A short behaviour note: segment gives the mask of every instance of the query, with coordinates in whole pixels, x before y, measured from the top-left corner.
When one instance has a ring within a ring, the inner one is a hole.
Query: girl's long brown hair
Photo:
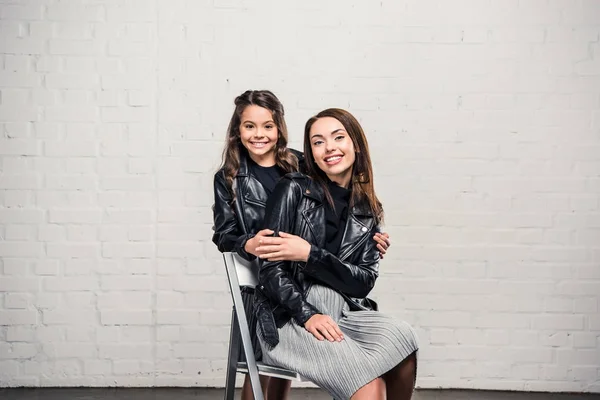
[[[355,205],[365,201],[376,219],[377,223],[383,222],[383,208],[375,193],[373,179],[373,172],[367,139],[360,124],[352,114],[345,110],[334,108],[330,108],[325,110],[310,118],[305,125],[304,140],[304,153],[306,166],[308,175],[322,186],[329,202],[333,207],[333,201],[327,185],[328,178],[324,171],[321,170],[316,163],[313,156],[310,138],[310,131],[313,124],[320,118],[329,117],[336,119],[341,123],[352,140],[355,150],[355,160],[352,170],[352,176],[350,185],[351,193],[351,205]]]
[[[221,169],[223,168],[228,186],[231,191],[233,180],[239,171],[241,152],[248,152],[241,143],[240,132],[241,116],[247,106],[254,105],[267,109],[272,113],[273,119],[278,131],[278,138],[275,147],[275,153],[276,165],[280,167],[285,173],[293,172],[298,170],[298,158],[287,149],[288,137],[288,132],[284,117],[284,107],[277,97],[271,91],[265,90],[249,90],[236,97],[234,102],[235,108],[228,127],[225,147],[223,153]],[[232,194],[235,199],[235,193]]]

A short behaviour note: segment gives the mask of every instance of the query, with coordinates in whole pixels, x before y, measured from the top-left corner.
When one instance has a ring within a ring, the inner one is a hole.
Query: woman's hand
[[[321,341],[326,339],[331,342],[335,341],[339,342],[343,340],[344,336],[336,322],[329,316],[320,314],[316,314],[309,318],[306,322],[304,326],[306,330],[310,332],[316,338]]]
[[[299,261],[306,262],[309,256],[311,247],[310,243],[298,236],[279,231],[279,237],[262,237],[260,240],[260,245],[256,250],[261,259],[268,259],[268,261]]]
[[[380,254],[380,258],[383,259],[391,243],[389,239],[389,235],[386,233],[379,233],[379,232],[374,235],[373,239],[378,243],[377,246],[377,250],[378,248]]]
[[[261,254],[257,251],[257,247],[260,246],[261,239],[268,237],[274,233],[274,231],[267,229],[263,229],[257,233],[254,237],[246,241],[244,248],[246,252],[253,255],[257,257]]]

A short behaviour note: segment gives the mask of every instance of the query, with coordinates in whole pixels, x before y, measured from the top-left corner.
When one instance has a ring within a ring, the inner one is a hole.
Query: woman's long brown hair
[[[225,176],[228,186],[231,190],[233,181],[239,170],[241,153],[247,151],[242,144],[240,136],[240,132],[241,116],[247,106],[254,105],[267,109],[272,113],[273,119],[278,131],[278,138],[275,147],[275,153],[276,165],[280,167],[285,173],[293,172],[298,170],[298,158],[287,149],[288,137],[288,132],[284,117],[284,107],[277,97],[271,91],[265,90],[249,90],[236,97],[234,102],[235,108],[228,127],[225,147],[223,153],[223,159],[221,167],[225,172]],[[232,190],[232,194],[235,199],[235,195]]]
[[[383,208],[375,193],[373,179],[373,172],[367,139],[360,124],[352,114],[345,110],[334,108],[330,108],[325,110],[310,118],[305,125],[304,140],[304,153],[306,166],[308,175],[321,185],[324,190],[328,201],[333,207],[333,201],[329,192],[327,183],[329,180],[325,172],[320,169],[316,163],[313,156],[310,138],[310,131],[314,123],[320,118],[329,117],[336,119],[341,123],[352,140],[355,150],[355,161],[352,168],[352,176],[350,185],[351,193],[351,205],[355,205],[365,201],[376,219],[377,223],[383,222]]]

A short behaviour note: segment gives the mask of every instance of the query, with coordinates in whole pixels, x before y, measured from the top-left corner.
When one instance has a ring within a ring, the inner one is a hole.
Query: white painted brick
[[[600,356],[600,350],[596,349],[578,349],[574,351],[569,349],[557,349],[556,352],[558,365],[559,364],[567,363],[571,365],[588,366],[597,366],[597,361]]]
[[[9,326],[6,333],[6,341],[11,342],[35,342],[35,329],[30,326]]]
[[[6,258],[0,259],[0,263],[3,264],[4,275],[17,275],[22,277],[23,279],[15,279],[13,280],[7,277],[4,285],[0,281],[0,291],[29,291],[34,290],[37,286],[38,279],[25,279],[24,277],[30,274],[30,261],[18,258]]]
[[[97,297],[98,306],[100,309],[115,308],[121,308],[124,304],[128,304],[130,307],[138,309],[144,309],[152,307],[152,300],[150,292],[113,292],[111,291],[98,294]]]
[[[186,310],[171,309],[167,310],[157,310],[157,323],[163,325],[197,325],[201,323],[207,323],[199,318],[199,312],[195,310]]]
[[[130,311],[104,310],[100,312],[100,318],[102,325],[149,325],[152,321],[152,311],[146,311],[142,310],[136,311],[132,310]]]
[[[0,343],[0,359],[27,359],[35,356],[38,352],[38,351],[35,345],[26,343],[16,343],[10,344],[6,343],[4,344]]]
[[[180,340],[180,328],[176,326],[158,326],[156,336],[158,342],[175,342]]]
[[[76,327],[74,328],[68,328],[66,331],[66,336],[67,342],[94,342],[95,333],[92,327]]]
[[[89,275],[93,273],[97,268],[96,264],[97,264],[94,260],[82,259],[71,259],[63,261],[63,272],[65,276],[72,276]]]
[[[36,297],[35,306],[41,309],[55,309],[60,302],[60,295],[56,293],[39,293]]]
[[[97,153],[97,144],[93,141],[87,141],[77,140],[79,141],[70,140],[66,142],[46,141],[44,144],[44,155],[49,157],[84,156],[82,157],[91,156],[95,156]]]
[[[149,258],[154,256],[155,252],[153,244],[145,243],[135,243],[131,242],[129,243],[103,243],[102,248],[102,256],[108,258]]]
[[[100,179],[100,187],[104,190],[150,190],[154,188],[154,183],[153,179],[148,177],[142,176],[123,176],[121,177],[105,177]]]
[[[575,348],[596,348],[598,344],[598,340],[600,336],[600,333],[584,332],[572,332],[573,346]]]
[[[95,180],[81,175],[56,175],[52,176],[47,176],[45,184],[45,188],[53,190],[91,190],[96,188],[97,184]]]
[[[552,330],[551,333],[541,333],[540,338],[540,343],[545,346],[559,347],[563,347],[568,346],[570,334],[564,331],[558,331]]]
[[[152,210],[136,209],[108,209],[105,213],[103,218],[103,222],[111,224],[132,224],[147,223],[153,220],[152,214],[153,216]]]
[[[540,368],[538,364],[525,364],[523,365],[518,365],[513,367],[511,371],[511,377],[515,379],[535,380],[539,379],[540,375]]]
[[[110,375],[112,372],[112,364],[110,361],[102,360],[90,359],[92,360],[84,360],[83,370],[86,375]]]
[[[37,312],[29,310],[0,310],[0,325],[33,325],[37,323]]]
[[[91,324],[96,322],[97,317],[95,312],[91,312],[88,310],[64,310],[60,309],[52,309],[42,312],[42,319],[44,324],[49,325],[58,324],[56,325],[75,324],[80,323]]]
[[[97,237],[97,226],[81,225],[71,225],[67,227],[67,239],[70,241],[79,242],[79,241],[83,242],[96,241]]]
[[[573,380],[577,381],[588,382],[597,379],[598,375],[598,366],[574,366],[571,375]]]
[[[37,257],[43,255],[43,247],[41,243],[34,243],[13,241],[11,242],[4,242],[0,243],[0,256],[5,257]]]
[[[2,360],[0,363],[0,381],[7,382],[14,377],[19,375],[19,368],[20,364],[18,361],[10,360]]]
[[[29,225],[7,225],[3,228],[5,228],[4,239],[8,241],[24,241],[31,240],[35,237],[34,231],[35,233],[34,227]]]
[[[550,297],[545,299],[545,308],[544,306],[546,312],[561,312],[568,313],[573,311],[573,298],[557,297]]]
[[[4,124],[4,129],[8,138],[27,138],[31,136],[31,124],[27,122],[8,122]]]
[[[46,253],[48,257],[55,258],[91,258],[96,257],[100,252],[100,248],[99,244],[72,244],[46,243]]]
[[[28,309],[32,299],[32,295],[24,293],[7,293],[4,299],[4,305],[6,309]]]
[[[598,311],[598,299],[593,297],[587,298],[574,298],[573,311],[577,313],[581,313],[590,314],[594,313]]]
[[[0,196],[2,196],[4,207],[29,207],[33,204],[32,199],[32,194],[30,191],[10,190],[0,190]]]
[[[152,362],[143,362],[132,360],[118,360],[113,362],[113,371],[115,375],[127,375],[146,374],[152,372],[154,372],[152,366]]]
[[[565,282],[559,284],[557,289],[559,293],[563,294],[578,295],[597,295],[600,291],[600,282]]]
[[[69,343],[63,343],[45,344],[43,347],[43,351],[45,355],[51,358],[88,358],[96,356],[96,347],[94,344],[84,343],[75,343],[71,342]]]
[[[66,238],[66,227],[56,224],[49,225],[38,225],[38,240],[45,242],[63,242]]]
[[[27,156],[31,156],[40,154],[40,145],[39,141],[31,139],[9,139],[5,140],[0,140],[0,147],[3,155]]]
[[[135,326],[131,327],[125,326],[120,328],[120,340],[123,342],[134,342],[143,343],[152,342],[154,334],[154,329],[150,327],[141,327]]]
[[[98,347],[99,358],[102,359],[127,360],[127,359],[150,360],[152,359],[152,345],[138,344],[137,345],[131,344],[103,344]]]
[[[0,189],[36,189],[40,187],[40,175],[36,174],[9,174],[0,176]]]
[[[51,326],[53,327],[43,326],[38,326],[36,329],[36,336],[39,342],[44,343],[49,343],[55,341],[64,341],[66,337],[65,330],[63,327],[59,327]]]
[[[214,359],[223,358],[223,355],[227,353],[227,346],[223,344],[215,345],[208,347],[196,344],[178,344],[174,346],[174,354],[176,358],[182,358],[184,359],[195,358]]]
[[[48,220],[51,223],[83,223],[92,224],[101,222],[102,211],[98,209],[96,210],[75,210],[71,209],[65,210],[56,209],[54,210],[50,210]]]

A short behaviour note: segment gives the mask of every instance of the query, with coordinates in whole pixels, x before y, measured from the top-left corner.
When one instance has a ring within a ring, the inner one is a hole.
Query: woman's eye
[[[335,137],[335,140],[340,141],[338,140],[344,139],[344,136],[342,135]]]
[[[314,142],[313,143],[314,147],[315,146],[319,145],[323,143],[323,141],[316,141]]]

